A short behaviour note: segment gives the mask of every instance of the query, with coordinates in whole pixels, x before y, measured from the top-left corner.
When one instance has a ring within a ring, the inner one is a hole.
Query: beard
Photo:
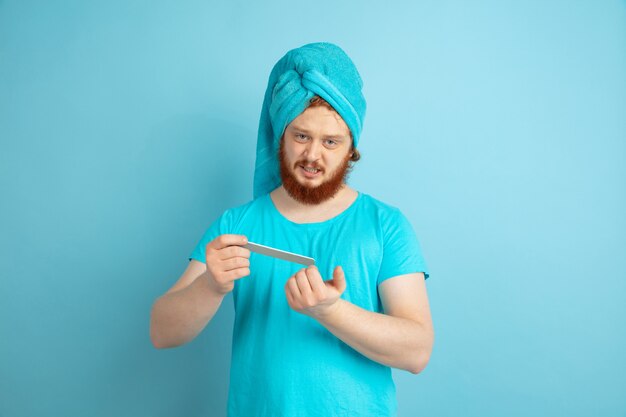
[[[297,161],[292,168],[288,167],[284,151],[284,140],[280,140],[279,156],[280,174],[283,186],[289,195],[295,200],[306,205],[317,205],[334,197],[343,186],[347,179],[353,167],[350,163],[350,151],[329,179],[317,186],[310,186],[301,184],[296,177],[293,171],[299,169],[299,165],[310,165],[304,160]],[[316,165],[312,166],[316,168],[320,168]]]

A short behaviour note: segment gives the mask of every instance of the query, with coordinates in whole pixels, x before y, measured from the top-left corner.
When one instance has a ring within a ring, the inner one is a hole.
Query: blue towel
[[[312,43],[289,51],[276,63],[270,75],[261,113],[258,135],[254,181],[254,198],[267,194],[279,186],[282,182],[279,171],[278,156],[279,142],[287,125],[308,107],[308,101],[316,95],[324,99],[336,110],[346,123],[352,134],[354,147],[357,147],[365,115],[366,103],[361,91],[362,87],[362,80],[353,62],[341,48],[331,43]]]

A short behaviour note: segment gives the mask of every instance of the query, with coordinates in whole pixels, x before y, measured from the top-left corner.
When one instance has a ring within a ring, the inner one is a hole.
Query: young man
[[[157,348],[175,347],[193,339],[213,317],[225,295],[232,291],[236,313],[234,326],[228,416],[388,416],[397,414],[395,391],[390,366],[418,374],[428,363],[433,343],[433,331],[425,285],[428,272],[411,225],[400,211],[346,185],[349,172],[360,156],[357,149],[365,108],[360,77],[349,57],[338,46],[319,42],[289,51],[275,66],[270,76],[260,122],[254,185],[255,200],[225,212],[210,226],[190,256],[190,264],[176,284],[154,303],[151,320],[151,339]],[[312,257],[317,264],[307,267],[251,252],[243,246],[249,241]]]

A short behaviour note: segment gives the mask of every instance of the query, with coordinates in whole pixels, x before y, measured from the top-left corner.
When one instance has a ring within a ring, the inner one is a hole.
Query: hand
[[[299,270],[296,274],[289,278],[285,286],[285,290],[289,306],[296,311],[315,318],[319,318],[333,310],[336,306],[337,301],[345,290],[346,286],[345,276],[341,266],[337,266],[334,271],[332,280],[324,281],[320,275],[316,266],[308,266],[310,267]]]
[[[242,235],[225,234],[217,237],[206,245],[206,263],[210,286],[218,293],[224,295],[233,290],[234,286],[234,281],[244,277],[250,275],[250,263],[249,259],[250,255],[250,250],[239,246],[247,243],[247,237]]]

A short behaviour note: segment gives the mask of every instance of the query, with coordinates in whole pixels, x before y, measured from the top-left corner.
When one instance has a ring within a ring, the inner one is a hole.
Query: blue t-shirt
[[[397,408],[395,387],[389,367],[371,360],[340,340],[314,319],[290,309],[283,289],[287,280],[305,266],[251,252],[250,261],[250,275],[234,282],[233,297],[235,309],[228,409],[229,417],[296,417],[329,416],[370,417],[395,416]],[[332,279],[334,267],[341,265],[344,271],[347,287],[341,298],[369,311],[383,313],[377,286],[385,280],[400,275],[418,272],[428,273],[416,236],[409,222],[400,210],[360,192],[352,205],[335,217],[323,222],[301,224],[290,221],[278,211],[268,193],[244,205],[225,211],[207,230],[189,258],[205,263],[205,245],[221,234],[239,234],[247,236],[249,241],[314,258],[323,280]]]

